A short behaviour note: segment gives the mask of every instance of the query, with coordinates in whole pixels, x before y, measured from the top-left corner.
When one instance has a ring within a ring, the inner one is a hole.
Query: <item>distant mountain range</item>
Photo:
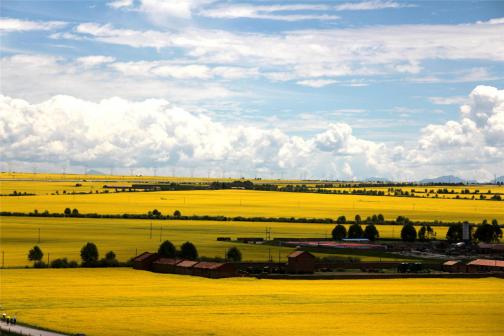
[[[104,173],[98,170],[90,169],[92,170],[87,171],[86,174],[89,175],[105,175]]]
[[[465,180],[453,175],[448,175],[446,176],[442,176],[435,178],[427,179],[423,179],[418,182],[422,184],[443,183],[479,183],[475,180]]]

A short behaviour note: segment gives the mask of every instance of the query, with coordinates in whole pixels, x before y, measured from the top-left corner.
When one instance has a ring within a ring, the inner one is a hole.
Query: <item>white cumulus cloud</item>
[[[247,176],[254,176],[257,172],[266,173],[281,172],[290,177],[302,176],[344,178],[383,176],[395,179],[412,179],[454,173],[464,178],[488,179],[504,167],[504,90],[486,86],[478,86],[469,95],[467,104],[462,106],[459,120],[452,120],[442,124],[432,124],[422,129],[420,137],[403,145],[370,141],[355,135],[350,124],[336,122],[328,123],[325,130],[303,137],[287,134],[279,129],[231,124],[216,121],[206,112],[190,112],[163,99],[149,99],[134,101],[115,97],[94,101],[80,99],[66,95],[57,95],[39,103],[4,96],[0,97],[0,148],[3,162],[62,164],[68,161],[71,165],[103,168],[114,167],[168,167],[210,169],[238,173],[238,169]]]
[[[317,147],[326,152],[347,152],[356,151],[345,147],[353,143],[360,144],[352,135],[348,125],[342,124],[330,125],[332,133],[338,133],[338,141],[331,135],[322,135],[316,138],[308,139],[287,135],[281,131],[239,126],[232,127],[213,121],[208,115],[191,113],[160,99],[150,99],[137,102],[116,98],[105,99],[96,103],[67,96],[59,95],[38,104],[31,104],[24,100],[2,96],[0,100],[0,142],[4,160],[31,162],[69,162],[73,164],[100,167],[148,167],[174,165],[203,167],[223,164],[230,170],[238,164],[243,164],[254,169],[265,169],[274,170],[295,167],[318,151]]]
[[[0,32],[15,32],[45,30],[51,30],[65,27],[67,24],[66,22],[58,21],[39,21],[23,20],[15,18],[0,17]]]

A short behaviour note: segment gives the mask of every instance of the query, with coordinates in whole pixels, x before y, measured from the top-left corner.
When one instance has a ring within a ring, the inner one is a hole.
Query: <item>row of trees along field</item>
[[[354,221],[347,230],[344,224],[348,224],[345,216],[340,216],[336,221],[337,224],[332,231],[332,236],[334,240],[341,240],[347,238],[351,239],[360,238],[366,238],[373,242],[379,238],[379,232],[375,224],[384,224],[384,217],[380,214],[368,217],[364,223],[366,224],[364,230],[361,225],[362,221],[360,215],[356,215]],[[436,238],[436,234],[433,228],[427,224],[422,224],[418,232],[413,222],[409,218],[402,216],[398,216],[395,222],[402,226],[401,233],[401,239],[406,242],[423,241],[428,241]],[[470,235],[477,241],[488,243],[497,242],[502,238],[503,233],[496,219],[493,219],[491,224],[485,219],[481,224],[476,226],[476,230],[473,230],[474,226],[470,226]],[[449,226],[446,236],[446,240],[453,242],[461,241],[463,238],[463,223],[457,223]]]
[[[34,262],[33,266],[36,268],[44,268],[48,267],[57,268],[72,268],[81,266],[84,267],[109,267],[128,266],[130,262],[119,262],[116,257],[116,254],[112,251],[107,252],[104,258],[99,259],[99,252],[97,247],[93,242],[88,242],[82,247],[80,252],[81,260],[80,264],[76,261],[65,258],[58,258],[46,263],[43,260],[44,254],[41,248],[37,245],[28,251],[28,260]]]
[[[186,242],[181,245],[180,250],[177,250],[174,244],[170,240],[166,240],[159,246],[158,253],[161,257],[168,258],[176,258],[192,260],[199,260],[199,255],[196,246],[190,242]],[[242,255],[240,250],[236,247],[232,247],[226,250],[226,260],[231,261],[237,262],[242,260]],[[210,258],[202,258],[207,260]]]
[[[96,218],[119,219],[145,219],[168,220],[192,220],[215,221],[257,222],[270,222],[293,223],[318,223],[322,224],[341,223],[343,217],[343,223],[350,224],[354,223],[361,224],[371,224],[380,225],[384,224],[393,225],[397,225],[402,224],[394,220],[385,220],[382,214],[368,216],[365,220],[361,220],[360,214],[355,217],[355,221],[346,219],[345,216],[341,216],[337,219],[331,218],[280,217],[253,217],[214,215],[183,215],[179,210],[175,210],[172,214],[163,214],[160,210],[156,209],[143,213],[127,214],[129,213],[116,214],[80,213],[78,209],[73,209],[67,208],[61,213],[51,213],[47,210],[40,212],[36,209],[32,212],[20,212],[0,211],[0,216],[35,217],[58,217]],[[459,224],[462,222],[445,222],[437,220],[429,221],[414,221],[413,225],[449,226],[452,224]]]
[[[43,261],[44,254],[41,248],[36,244],[28,253],[28,260],[33,262],[34,268],[44,268],[48,267],[57,268],[92,267],[109,267],[130,266],[130,262],[118,262],[116,255],[113,251],[109,251],[104,258],[99,259],[99,252],[97,247],[93,242],[88,242],[82,247],[80,252],[81,260],[80,264],[76,261],[65,258],[61,258],[55,259],[47,263]],[[199,255],[196,246],[190,242],[186,242],[182,244],[179,250],[168,240],[159,245],[158,254],[166,258],[178,258],[192,260],[199,260]],[[226,253],[226,260],[238,262],[242,260],[242,255],[240,250],[235,247],[230,247]],[[205,260],[211,259],[202,257]]]

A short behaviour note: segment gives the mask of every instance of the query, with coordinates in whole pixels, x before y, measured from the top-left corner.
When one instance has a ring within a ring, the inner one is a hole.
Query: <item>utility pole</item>
[[[267,240],[271,240],[271,227],[266,227],[265,230],[265,239]]]

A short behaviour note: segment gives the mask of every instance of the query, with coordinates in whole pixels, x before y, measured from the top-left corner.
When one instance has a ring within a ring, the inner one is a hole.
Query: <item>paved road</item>
[[[17,325],[8,325],[4,322],[0,322],[0,330],[6,331],[10,331],[20,335],[35,336],[66,336],[66,335],[58,333],[40,330],[33,328]]]

